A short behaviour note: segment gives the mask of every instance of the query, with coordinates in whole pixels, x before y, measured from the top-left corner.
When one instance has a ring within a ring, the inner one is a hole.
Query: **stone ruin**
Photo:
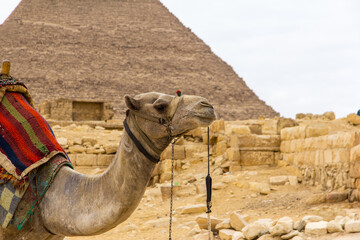
[[[59,98],[51,100],[47,101],[44,101],[40,104],[38,109],[40,113],[43,116],[48,119],[64,121],[106,121],[111,119],[114,115],[114,108],[112,104],[108,102],[99,100],[89,100],[73,99]]]

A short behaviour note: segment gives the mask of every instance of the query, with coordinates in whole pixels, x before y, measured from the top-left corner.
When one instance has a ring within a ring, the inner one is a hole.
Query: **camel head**
[[[125,96],[125,102],[131,113],[135,114],[136,122],[141,129],[149,138],[154,140],[164,138],[180,136],[189,131],[199,127],[207,127],[216,119],[216,115],[213,106],[209,103],[207,99],[198,96],[186,95],[180,97],[178,96],[175,97],[170,95],[153,92],[136,95],[135,97]]]

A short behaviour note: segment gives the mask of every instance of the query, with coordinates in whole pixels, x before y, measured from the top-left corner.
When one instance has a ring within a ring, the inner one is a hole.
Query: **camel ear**
[[[138,100],[136,100],[128,95],[126,95],[125,98],[125,102],[127,106],[130,110],[135,110],[135,111],[140,109],[140,104]]]

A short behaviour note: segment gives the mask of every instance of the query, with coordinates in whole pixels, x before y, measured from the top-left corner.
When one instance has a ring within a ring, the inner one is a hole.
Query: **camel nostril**
[[[200,104],[201,106],[206,107],[213,108],[213,106],[207,102],[205,101],[201,101]]]

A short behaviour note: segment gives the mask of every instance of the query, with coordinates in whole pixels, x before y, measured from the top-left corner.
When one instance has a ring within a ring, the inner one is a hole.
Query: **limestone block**
[[[275,119],[265,119],[264,121],[264,125],[262,127],[262,131],[263,133],[272,134],[277,134],[278,130],[277,129],[277,121],[279,120]]]
[[[272,151],[240,151],[240,164],[243,166],[248,166],[267,165],[271,165],[275,163],[274,160],[274,152]]]
[[[114,159],[114,155],[100,154],[102,155],[97,155],[97,160],[96,165],[99,166],[106,166],[110,165],[110,164],[113,160]]]
[[[352,113],[348,115],[346,119],[348,122],[354,125],[360,125],[360,116],[356,115],[358,114]]]
[[[277,134],[281,134],[280,133],[282,129],[294,127],[299,125],[296,121],[290,118],[282,118],[282,117],[277,120],[277,124],[276,131],[277,129]]]
[[[251,240],[256,238],[269,231],[269,228],[267,224],[263,222],[257,221],[254,222],[249,224],[244,227],[242,231],[246,239]]]
[[[238,210],[233,212],[230,215],[230,221],[231,227],[235,229],[236,230],[241,231],[248,223],[249,217],[250,216],[246,214],[242,214],[241,211]]]
[[[200,213],[206,212],[207,207],[206,206],[205,204],[197,204],[195,205],[191,205],[183,207],[180,212],[181,214],[185,214]]]
[[[286,128],[282,129],[280,133],[281,135],[281,139],[284,140],[302,139],[305,139],[306,134],[306,126],[298,126],[296,127]]]
[[[192,130],[185,134],[187,136],[191,136],[195,138],[196,137],[202,138],[202,135],[206,132],[204,128],[197,128],[193,130]]]
[[[245,237],[242,232],[236,231],[235,231],[233,235],[232,240],[245,240]]]
[[[231,129],[231,132],[234,134],[246,135],[250,135],[251,134],[251,130],[250,130],[249,126],[243,125],[241,126],[236,126]]]
[[[355,178],[360,178],[360,160],[358,160],[351,162],[350,165],[349,173],[350,177]]]
[[[280,147],[280,136],[276,135],[257,135],[254,134],[250,135],[232,135],[230,138],[230,146],[234,148],[237,148],[249,150],[254,150],[277,149],[277,151]]]
[[[238,149],[234,148],[227,148],[226,150],[227,156],[230,162],[231,160],[231,162],[234,161],[239,162],[240,160],[240,151]]]
[[[341,148],[343,149],[332,149],[332,153],[333,163],[337,164],[340,163],[349,163],[350,161],[350,150],[345,148]]]
[[[171,172],[172,164],[172,160],[170,159],[165,159],[161,161],[160,170],[160,174],[167,172]]]
[[[345,227],[344,228],[346,232],[351,233],[360,232],[360,220],[351,220],[345,223]]]
[[[104,147],[106,154],[115,154],[118,148],[119,144],[117,143],[109,143],[105,145],[104,146]]]
[[[351,148],[359,144],[360,144],[360,136],[359,132],[358,132],[352,131],[354,132],[343,132],[333,135],[329,135],[333,137],[331,139],[332,141],[332,148]]]
[[[215,226],[215,229],[219,230],[224,229],[231,229],[230,219],[226,219],[224,220],[220,223]]]
[[[232,237],[235,232],[235,230],[227,229],[223,229],[219,231],[219,236],[221,240],[232,240]]]
[[[293,163],[298,166],[303,165],[305,161],[304,162],[305,156],[305,154],[309,153],[307,152],[301,152],[294,154],[294,158]]]
[[[258,192],[263,195],[268,195],[271,191],[270,187],[268,183],[251,182],[249,182],[249,186],[250,190]]]
[[[77,154],[76,159],[75,165],[78,166],[96,166],[97,164],[97,155],[95,154]]]
[[[330,128],[327,125],[323,124],[319,124],[317,125],[309,125],[306,129],[306,138],[317,137],[322,136],[330,134],[329,133]]]
[[[283,152],[282,156],[283,154],[283,160],[291,164],[295,163],[294,162],[294,154],[290,153],[286,153],[285,155]]]
[[[305,232],[306,234],[317,235],[323,235],[327,233],[327,226],[328,222],[324,221],[321,221],[317,222],[310,222],[306,224],[305,228]]]
[[[356,146],[351,148],[350,155],[350,162],[360,161],[360,144]]]
[[[215,149],[216,156],[219,156],[225,153],[227,148],[227,145],[225,141],[220,141],[222,142],[218,142],[216,145],[216,151]]]
[[[174,159],[176,160],[180,160],[185,159],[185,146],[183,145],[174,145]],[[161,155],[161,159],[171,159],[172,157],[172,147],[170,146],[168,147],[167,147]]]
[[[324,163],[327,164],[332,164],[333,162],[333,153],[332,149],[328,149],[324,150]]]
[[[273,236],[280,236],[288,233],[292,231],[293,229],[294,222],[293,221],[290,217],[283,217],[279,219],[275,225],[270,227],[269,230],[270,234]]]
[[[269,180],[270,184],[273,185],[285,185],[285,182],[286,184],[289,180],[287,175],[286,177],[285,175],[283,176],[278,176],[270,177]]]
[[[298,177],[296,176],[288,176],[288,179],[291,186],[297,186],[298,184]]]
[[[290,147],[291,141],[289,140],[284,140],[282,141],[281,142],[280,147],[280,151],[283,153],[291,153]]]
[[[208,215],[206,214],[202,214],[198,216],[197,216],[195,220],[197,223],[200,229],[208,229]],[[213,231],[217,230],[215,228],[215,226],[223,221],[223,220],[217,218],[211,215],[210,220],[211,226],[211,230]]]
[[[314,161],[315,166],[323,166],[325,161],[324,160],[324,151],[322,150],[317,150],[319,151],[315,151],[315,163]]]
[[[251,134],[261,135],[262,133],[262,125],[258,124],[252,124],[248,126],[251,132]]]
[[[95,146],[93,145],[97,144],[97,139],[89,137],[84,137],[81,139],[82,145],[85,145],[85,143],[90,143],[91,146]]]
[[[86,147],[79,145],[72,145],[74,146],[70,146],[68,150],[68,153],[85,153],[86,151]]]
[[[63,147],[68,145],[68,139],[64,137],[60,137],[56,139],[59,144]]]
[[[352,219],[348,216],[342,217],[344,216],[336,216],[335,219],[336,222],[340,224],[342,228],[344,228],[346,223],[347,222],[351,220]]]
[[[323,115],[322,113],[323,118],[327,120],[335,120],[336,118],[335,113],[331,111],[327,112],[326,111]]]
[[[224,133],[225,131],[225,124],[223,119],[219,119],[221,120],[217,120],[213,122],[210,126],[210,131],[214,133]]]
[[[343,229],[340,223],[339,223],[334,220],[333,220],[329,222],[328,221],[327,227],[327,231],[330,233],[338,232],[342,232],[343,230]]]
[[[287,234],[281,236],[281,239],[287,240],[288,239],[293,239],[291,240],[295,239],[294,237],[298,235],[299,235],[299,231],[295,230],[293,230]]]
[[[186,143],[188,144],[184,145],[185,150],[185,154],[186,158],[190,158],[195,157],[197,153],[207,152],[207,146],[205,145],[200,144],[196,144]],[[171,147],[170,150],[171,152]]]

